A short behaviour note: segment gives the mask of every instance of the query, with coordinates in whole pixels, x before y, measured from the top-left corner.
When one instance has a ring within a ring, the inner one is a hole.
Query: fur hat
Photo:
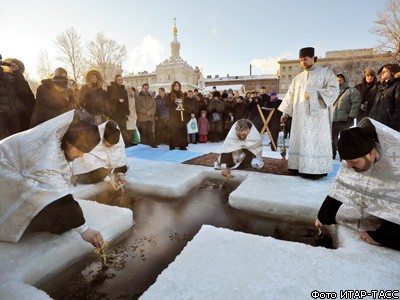
[[[114,145],[118,143],[120,138],[120,131],[116,122],[112,120],[109,120],[106,125],[105,127],[104,134],[104,139],[110,144]]]
[[[310,58],[315,56],[315,49],[312,47],[306,47],[299,50],[299,58],[310,57]]]
[[[340,137],[338,143],[338,151],[341,159],[346,160],[350,160],[362,157],[366,155],[371,152],[371,150],[375,147],[375,143],[371,138],[365,131],[365,130],[359,127],[354,127],[349,129],[345,130],[340,133]]]
[[[97,126],[85,120],[81,120],[79,122],[71,124],[65,136],[66,141],[73,145],[74,147],[83,152],[86,153],[90,152],[93,148],[95,148],[100,141],[101,140],[99,131]]]
[[[68,74],[68,73],[64,68],[60,67],[59,67],[55,69],[54,74],[56,76],[62,76],[62,74]]]

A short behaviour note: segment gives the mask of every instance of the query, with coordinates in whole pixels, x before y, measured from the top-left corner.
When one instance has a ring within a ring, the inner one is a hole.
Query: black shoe
[[[158,146],[156,145],[151,145],[151,148],[158,148]]]
[[[288,169],[289,174],[293,175],[297,175],[295,176],[299,175],[299,171],[295,169]]]
[[[175,148],[176,147],[169,146],[169,150],[174,150]]]
[[[187,148],[185,147],[181,147],[178,149],[183,150],[187,150]]]

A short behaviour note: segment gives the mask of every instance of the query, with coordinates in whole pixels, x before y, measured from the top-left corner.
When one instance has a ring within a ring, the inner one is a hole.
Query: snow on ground
[[[225,229],[204,226],[176,259],[158,278],[156,282],[141,298],[145,299],[311,299],[311,292],[315,290],[328,292],[343,289],[400,289],[400,276],[398,269],[400,252],[363,243],[355,230],[340,225],[331,227],[339,249],[333,250],[236,232]],[[49,299],[48,295],[32,286],[88,253],[92,249],[76,232],[72,231],[59,236],[43,233],[26,236],[19,244],[0,243],[0,299]],[[333,179],[334,172],[326,178],[316,181],[290,176],[280,176],[235,170],[232,175],[242,183],[230,196],[230,204],[235,207],[258,212],[296,217],[313,221]],[[128,160],[127,188],[140,194],[179,198],[201,183],[204,178],[220,178],[220,172],[212,168],[159,160],[169,148],[164,145],[156,149],[141,145],[127,149],[134,154]],[[92,202],[82,201],[84,211],[90,225],[103,233],[107,239],[112,239],[131,226],[132,215],[130,211],[121,208],[107,206]],[[180,155],[200,155],[211,152],[220,152],[222,143],[190,144],[187,151],[174,150],[167,156],[174,161],[179,161]],[[105,183],[94,185],[77,186],[74,196],[84,199],[108,187]],[[263,155],[267,157],[280,158],[279,152],[273,152],[265,145]],[[135,157],[134,151],[148,151],[148,159]]]

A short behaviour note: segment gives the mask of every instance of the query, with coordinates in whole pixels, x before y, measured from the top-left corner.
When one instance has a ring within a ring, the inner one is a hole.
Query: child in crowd
[[[198,120],[198,129],[199,139],[199,143],[206,143],[207,141],[208,132],[210,128],[209,123],[207,117],[207,113],[205,110],[201,110],[201,115]]]
[[[192,113],[191,115],[191,119],[190,120],[187,124],[188,142],[189,143],[197,144],[196,139],[196,134],[198,131],[198,126],[195,114]]]

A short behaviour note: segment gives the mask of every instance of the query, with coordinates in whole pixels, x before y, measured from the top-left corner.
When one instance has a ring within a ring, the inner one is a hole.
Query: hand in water
[[[96,230],[92,229],[89,228],[81,234],[82,237],[85,241],[90,243],[97,248],[103,249],[102,248],[105,244],[105,242],[100,232]]]

